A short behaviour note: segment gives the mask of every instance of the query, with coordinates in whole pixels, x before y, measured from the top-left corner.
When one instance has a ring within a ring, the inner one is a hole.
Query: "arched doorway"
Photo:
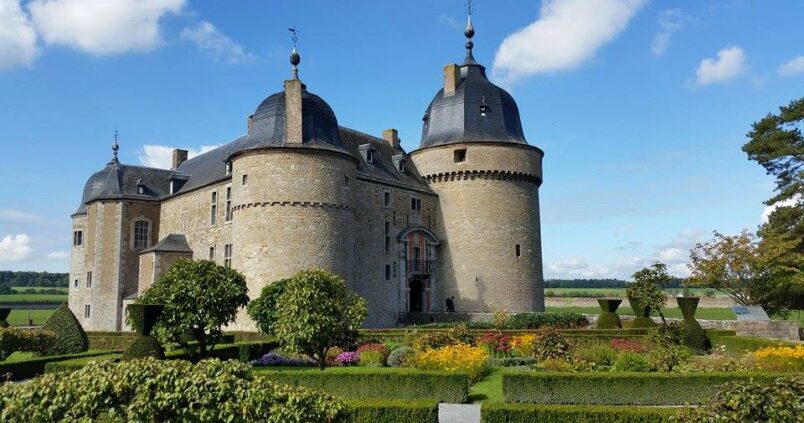
[[[409,285],[409,296],[410,294],[409,311],[412,312],[420,312],[424,311],[424,301],[425,285],[423,281],[419,278],[415,278],[410,280]]]

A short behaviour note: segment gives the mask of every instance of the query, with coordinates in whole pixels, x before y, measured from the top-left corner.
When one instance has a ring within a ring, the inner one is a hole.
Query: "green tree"
[[[307,355],[315,361],[323,371],[326,366],[326,354],[331,347],[341,345],[356,337],[356,331],[365,319],[367,311],[366,301],[349,290],[344,280],[336,275],[322,270],[301,271],[286,282],[285,291],[277,301],[278,309],[273,327],[273,331],[283,348]]]
[[[673,282],[674,278],[667,273],[667,268],[665,264],[656,261],[655,263],[636,272],[633,276],[634,282],[630,283],[626,290],[626,295],[632,303],[634,300],[644,307],[648,308],[652,311],[659,313],[663,323],[666,324],[665,318],[662,311],[666,304],[666,296],[662,289]]]
[[[248,314],[256,323],[258,328],[263,334],[270,335],[274,335],[274,325],[277,319],[278,303],[279,299],[286,289],[289,279],[282,279],[271,283],[263,288],[259,297],[251,301],[248,305]]]
[[[217,344],[222,334],[222,326],[234,321],[239,309],[247,304],[248,300],[245,277],[235,270],[218,265],[211,261],[195,261],[181,258],[160,279],[144,292],[137,303],[142,304],[163,304],[165,307],[155,327],[155,334],[164,342],[176,342],[188,351],[192,351],[188,336],[197,343],[198,351],[203,357]]]

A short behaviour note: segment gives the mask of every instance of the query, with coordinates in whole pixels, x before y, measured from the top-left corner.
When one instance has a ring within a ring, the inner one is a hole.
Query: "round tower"
[[[424,115],[422,137],[419,149],[411,153],[415,166],[439,197],[441,213],[438,225],[443,238],[439,251],[440,298],[454,298],[456,311],[489,311],[492,306],[514,312],[544,311],[543,278],[538,188],[542,182],[542,150],[527,143],[522,130],[518,108],[510,94],[488,81],[484,67],[476,62],[472,54],[474,30],[470,15],[465,32],[467,53],[463,64],[444,66],[444,86],[436,95]]]
[[[294,66],[294,78],[285,82],[284,91],[271,95],[261,103],[249,120],[248,135],[229,159],[231,163],[233,210],[232,222],[233,266],[246,274],[250,297],[255,298],[265,285],[306,269],[323,269],[340,275],[349,282],[353,281],[354,211],[352,204],[352,185],[355,179],[356,159],[343,148],[336,118],[331,108],[323,99],[309,92],[297,77],[299,57],[294,48],[291,60]]]

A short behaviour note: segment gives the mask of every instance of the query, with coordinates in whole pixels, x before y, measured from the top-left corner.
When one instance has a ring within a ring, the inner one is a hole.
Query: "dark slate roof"
[[[107,199],[129,199],[151,201],[158,200],[169,193],[169,176],[172,172],[168,170],[135,166],[125,165],[113,160],[102,170],[92,175],[85,185],[81,203],[75,214],[85,214],[87,204],[93,201]],[[144,194],[139,194],[137,188],[139,182],[144,186]]]
[[[193,253],[193,251],[190,247],[184,235],[174,234],[169,234],[153,247],[143,250],[140,254],[152,252],[168,252]]]
[[[487,78],[484,67],[471,60],[460,66],[461,79],[455,93],[445,97],[443,88],[438,92],[425,113],[420,148],[463,142],[502,142],[527,144],[521,125],[518,107],[511,95],[501,88],[491,83]],[[484,103],[489,109],[485,116],[481,116],[480,109]]]

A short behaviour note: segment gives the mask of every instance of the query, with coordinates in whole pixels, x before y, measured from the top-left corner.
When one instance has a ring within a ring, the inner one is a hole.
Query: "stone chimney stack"
[[[172,169],[174,170],[178,168],[180,164],[188,160],[188,150],[174,149],[172,155]]]
[[[383,131],[383,139],[391,145],[394,150],[398,150],[400,147],[400,142],[398,136],[398,130],[390,128]]]
[[[454,94],[457,88],[460,81],[460,69],[458,65],[454,64],[451,64],[444,66],[443,70],[444,80],[444,96],[450,96]]]
[[[302,82],[298,79],[291,79],[284,82],[285,94],[285,143],[290,144],[302,144],[303,140],[302,123]]]

